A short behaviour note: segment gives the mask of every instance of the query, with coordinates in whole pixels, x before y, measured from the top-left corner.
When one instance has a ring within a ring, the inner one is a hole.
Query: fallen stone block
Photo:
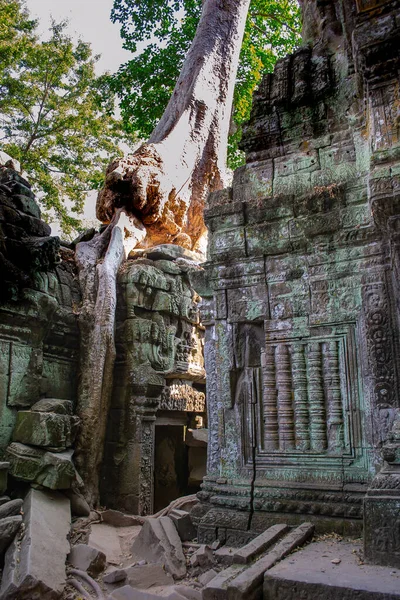
[[[0,520],[0,554],[2,554],[8,547],[14,539],[22,523],[22,515],[15,515],[4,518]]]
[[[218,573],[203,589],[203,600],[227,600],[228,596],[228,588],[229,582],[242,572],[244,568],[242,565],[233,565]]]
[[[197,530],[194,526],[191,519],[189,512],[177,509],[172,509],[169,513],[169,517],[173,522],[178,532],[181,541],[189,541],[194,539],[197,535]]]
[[[191,566],[195,567],[197,566],[201,567],[205,567],[210,566],[213,562],[213,552],[209,546],[202,544],[195,553],[191,556],[190,561]]]
[[[109,598],[112,600],[160,600],[161,597],[164,600],[201,600],[201,592],[185,586],[170,586],[170,589],[164,588],[161,596],[159,592],[148,590],[140,590],[129,585],[126,585],[113,591]]]
[[[65,490],[64,493],[70,500],[71,504],[71,512],[73,516],[86,517],[90,515],[90,506],[82,495],[72,490]]]
[[[237,548],[233,548],[229,546],[222,546],[222,547],[215,551],[214,555],[217,562],[220,564],[228,566],[233,564],[234,560],[234,554]]]
[[[60,450],[65,450],[73,445],[78,429],[79,421],[79,417],[47,412],[19,411],[17,417],[13,435],[13,441],[40,447],[49,448]]]
[[[71,524],[70,505],[69,500],[61,493],[31,489],[24,501],[23,510],[24,535],[20,541],[17,537],[6,552],[0,595],[1,600],[31,600],[36,597],[45,600],[51,600],[59,598],[66,583],[65,561],[70,549],[68,538]]]
[[[6,517],[14,516],[20,514],[23,503],[23,499],[18,499],[14,500],[11,500],[0,506],[0,519],[4,519]]]
[[[312,537],[314,530],[314,525],[310,523],[304,523],[289,533],[271,550],[261,558],[249,567],[245,568],[238,576],[229,582],[228,587],[228,594],[229,600],[253,600],[262,598],[262,592],[264,576],[265,572],[286,556],[293,550]]]
[[[174,585],[174,580],[171,574],[165,571],[161,565],[149,564],[148,565],[138,566],[133,566],[126,569],[126,572],[129,585],[135,588],[142,589],[148,589],[155,586]]]
[[[204,586],[208,584],[212,579],[217,576],[217,572],[213,569],[210,569],[198,577],[199,582]]]
[[[17,479],[37,483],[43,486],[54,490],[59,489],[69,489],[76,477],[76,472],[72,460],[73,451],[53,453],[39,448],[34,448],[17,442],[13,442],[6,448],[6,453],[10,466],[10,474]]]
[[[89,546],[101,551],[106,555],[108,564],[119,565],[122,560],[122,550],[119,536],[116,528],[106,524],[100,523],[91,524],[91,531],[88,542]]]
[[[138,557],[145,559],[149,562],[164,564],[167,571],[177,578],[183,578],[186,574],[186,562],[182,548],[182,544],[175,526],[169,517],[161,517],[157,519],[153,518],[147,519],[143,526],[132,547],[132,553]]]
[[[71,415],[73,410],[72,401],[63,399],[43,398],[37,402],[32,406],[30,410],[34,412],[46,412],[55,413],[61,415]]]
[[[116,527],[121,527],[138,526],[142,525],[144,521],[143,518],[134,516],[128,515],[116,510],[109,509],[102,512],[101,515],[102,521],[107,524]]]
[[[0,506],[1,506],[6,503],[10,501],[11,500],[10,497],[6,496],[1,496],[0,499]]]
[[[99,550],[85,544],[76,544],[71,550],[67,559],[70,564],[75,568],[82,571],[86,571],[90,576],[95,577],[101,573],[106,568],[106,555]]]
[[[127,578],[127,573],[125,569],[114,569],[114,570],[110,572],[105,574],[103,577],[103,581],[104,583],[109,584],[119,583],[126,580]]]
[[[270,527],[270,528],[241,548],[235,550],[233,557],[233,562],[240,564],[246,564],[252,561],[255,557],[259,555],[275,543],[282,535],[288,531],[289,527],[285,524],[278,524]]]

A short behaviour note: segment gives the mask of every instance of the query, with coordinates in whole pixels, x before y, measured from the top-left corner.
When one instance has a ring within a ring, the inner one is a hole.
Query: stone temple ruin
[[[297,576],[273,565],[314,532],[364,538],[364,561],[400,570],[400,414],[399,410],[400,226],[400,2],[396,0],[303,0],[304,44],[295,53],[279,61],[258,88],[241,144],[247,163],[235,171],[231,188],[211,194],[204,214],[210,237],[207,262],[191,251],[168,244],[132,252],[119,271],[114,385],[101,473],[101,501],[104,523],[119,522],[136,528],[145,523],[132,548],[149,563],[165,561],[171,582],[186,575],[184,548],[200,546],[188,563],[189,568],[216,567],[201,592],[181,588],[180,598],[212,600],[261,597],[264,576],[264,598],[353,598],[338,582],[302,581],[300,554]],[[60,598],[65,584],[65,558],[69,551],[70,516],[91,519],[73,457],[79,420],[75,413],[80,337],[77,317],[81,300],[72,244],[60,243],[43,221],[29,184],[6,157],[0,170],[0,268],[2,277],[0,315],[0,488],[12,497],[0,497],[0,552],[5,559],[0,599]],[[71,542],[77,542],[69,561],[95,578],[104,566],[97,568],[80,532],[72,527]],[[42,554],[37,536],[44,535],[53,561],[58,561],[51,576],[42,573],[26,543]],[[358,598],[400,598],[400,584],[396,589],[358,588]],[[137,577],[133,572],[103,579],[110,584]],[[106,588],[110,598],[143,598]],[[182,496],[190,496],[170,509],[166,505]],[[157,560],[148,559],[154,544],[158,549]],[[273,550],[251,563],[276,542]],[[142,519],[159,511],[159,519]],[[189,524],[182,507],[190,509]],[[35,519],[42,522],[39,535]]]

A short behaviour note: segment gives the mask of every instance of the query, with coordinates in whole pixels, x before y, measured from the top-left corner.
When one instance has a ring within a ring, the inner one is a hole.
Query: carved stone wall
[[[192,254],[177,246],[165,245],[137,254],[123,265],[119,274],[117,345],[117,358],[115,372],[113,397],[109,420],[102,477],[102,501],[108,506],[143,515],[153,514],[153,480],[155,429],[156,419],[160,411],[188,415],[188,425],[191,413],[205,414],[205,374],[203,352],[203,328],[200,324],[198,306],[200,299],[191,282],[191,274],[199,271],[199,267],[194,263]]]
[[[398,388],[399,348],[399,253],[400,209],[399,73],[400,2],[337,0],[303,0],[306,44],[293,54],[279,61],[273,74],[266,75],[254,97],[252,115],[244,130],[242,146],[246,153],[246,165],[235,171],[232,188],[210,195],[205,217],[210,232],[209,259],[206,267],[210,290],[202,308],[202,321],[206,328],[207,396],[210,434],[208,472],[200,494],[203,504],[198,514],[200,540],[207,541],[219,537],[235,544],[275,521],[314,520],[320,530],[358,531],[361,527],[362,501],[371,479],[382,464],[380,449],[387,438],[399,406]]]

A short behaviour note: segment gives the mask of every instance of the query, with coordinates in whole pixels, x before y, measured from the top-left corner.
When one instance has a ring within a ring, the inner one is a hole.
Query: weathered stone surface
[[[72,403],[70,400],[49,398],[43,398],[32,405],[30,410],[34,412],[38,412],[55,413],[61,415],[68,415],[72,414]]]
[[[0,519],[4,519],[3,518],[20,514],[22,505],[23,505],[23,500],[21,499],[16,499],[5,503],[4,504],[0,506]]]
[[[0,494],[4,493],[4,492],[7,488],[7,478],[9,467],[10,466],[8,462],[0,462]]]
[[[71,503],[71,512],[73,516],[86,517],[90,515],[90,506],[82,495],[72,490],[64,490],[64,494],[68,497]]]
[[[110,597],[113,600],[157,600],[161,597],[156,591],[152,592],[151,589],[146,591],[137,589],[128,585],[115,590]],[[172,586],[163,589],[162,597],[168,600],[201,600],[201,593],[197,590],[195,590],[186,586]]]
[[[132,587],[140,589],[148,589],[157,586],[165,586],[172,585],[174,582],[172,575],[164,570],[163,566],[152,564],[128,567],[126,571],[128,582]]]
[[[132,553],[136,556],[143,558],[150,562],[164,564],[166,570],[175,577],[180,578],[185,576],[186,572],[186,563],[182,548],[182,544],[175,526],[169,517],[161,517],[157,519],[147,519],[134,543],[132,547]]]
[[[294,600],[300,598],[307,600],[313,600],[317,598],[323,598],[327,600],[381,600],[394,600],[400,597],[398,573],[391,568],[387,568],[360,563],[358,556],[361,551],[360,545],[342,541],[335,544],[323,542],[312,543],[279,563],[265,574],[264,583],[264,598],[278,600]],[[337,565],[331,561],[339,556],[342,560]]]
[[[235,551],[233,557],[233,562],[240,564],[246,564],[253,560],[273,544],[288,531],[288,526],[285,524],[279,524],[271,527],[263,533],[247,544],[243,547]]]
[[[194,539],[197,535],[197,531],[193,524],[189,512],[177,509],[174,509],[169,512],[168,516],[173,522],[178,532],[179,536],[182,541],[188,541]]]
[[[113,569],[115,570],[109,572],[104,575],[103,576],[103,582],[107,584],[111,584],[118,583],[125,581],[127,578],[127,573],[125,569]]]
[[[37,483],[51,489],[69,489],[76,477],[76,473],[72,460],[72,451],[53,453],[38,448],[34,448],[14,441],[7,449],[6,453],[10,463],[10,473],[17,479]]]
[[[198,566],[203,568],[209,566],[213,563],[213,552],[209,546],[202,544],[190,558],[190,564],[194,567]]]
[[[54,449],[64,450],[72,446],[77,433],[79,422],[78,417],[48,412],[19,411],[13,435],[13,441],[40,447],[50,447]]]
[[[6,553],[3,575],[0,592],[1,600],[31,600],[36,597],[45,600],[55,600],[59,598],[66,582],[65,561],[70,548],[68,539],[71,521],[69,500],[61,494],[56,492],[42,491],[31,489],[24,501],[24,534],[20,542],[14,541]]]
[[[96,577],[105,569],[107,561],[105,554],[99,550],[85,544],[76,544],[71,550],[67,558],[68,562],[75,568],[83,571],[87,571],[92,577]]]
[[[220,564],[229,566],[233,564],[234,560],[234,556],[236,549],[232,547],[226,546],[222,546],[222,547],[217,549],[214,554],[216,561]]]
[[[0,523],[0,555],[7,549],[10,544],[14,539],[22,523],[22,515],[14,515],[1,518]]]
[[[217,576],[217,572],[214,569],[210,569],[202,574],[198,577],[199,583],[200,583],[204,586],[208,584],[212,579]]]

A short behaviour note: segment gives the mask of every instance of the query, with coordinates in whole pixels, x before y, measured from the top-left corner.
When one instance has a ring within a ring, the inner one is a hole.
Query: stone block
[[[185,440],[185,445],[192,447],[201,447],[206,448],[208,444],[208,429],[203,428],[201,429],[187,429]]]
[[[126,580],[127,578],[127,573],[125,569],[114,569],[114,570],[110,572],[105,574],[103,577],[103,582],[107,584],[112,584],[119,583]]]
[[[234,556],[236,549],[232,547],[228,546],[222,546],[221,548],[217,549],[214,555],[218,563],[223,565],[228,566],[232,565],[234,561]]]
[[[203,600],[227,600],[228,586],[229,582],[241,573],[244,567],[241,565],[233,565],[219,573],[203,588]]]
[[[14,499],[16,500],[11,500],[8,502],[0,506],[0,519],[2,519],[6,517],[14,516],[20,514],[23,501],[22,499]]]
[[[54,490],[57,489],[69,489],[76,477],[76,472],[72,460],[72,451],[53,453],[38,448],[34,448],[14,441],[6,450],[6,454],[10,464],[10,474],[17,479],[30,482],[34,482]]]
[[[14,539],[22,523],[22,515],[14,515],[0,519],[0,555],[7,549],[10,544]]]
[[[0,596],[2,600],[31,600],[36,597],[45,600],[54,600],[60,597],[66,582],[65,560],[70,549],[68,538],[71,524],[70,505],[69,500],[61,493],[31,489],[24,501],[24,535],[20,541],[14,540],[6,554]]]
[[[191,556],[190,561],[191,566],[195,567],[199,566],[200,567],[204,567],[211,566],[213,562],[213,552],[209,546],[203,544],[197,549],[195,553]]]
[[[79,421],[78,417],[47,412],[19,411],[13,435],[13,441],[19,442],[35,446],[64,450],[72,446],[77,433]]]
[[[197,531],[193,524],[189,512],[177,509],[174,509],[169,512],[169,517],[173,522],[178,532],[181,541],[186,541],[193,540],[197,535]]]
[[[138,566],[133,566],[126,569],[126,572],[129,585],[135,588],[142,589],[148,589],[152,587],[174,585],[174,580],[171,574],[165,571],[162,565],[150,564],[146,565]]]
[[[210,569],[198,577],[199,583],[200,583],[204,586],[208,584],[212,579],[217,576],[217,572],[213,569]]]
[[[185,577],[186,573],[186,562],[182,548],[182,544],[175,526],[170,517],[161,517],[157,519],[153,518],[147,519],[135,541],[132,546],[132,553],[136,556],[145,559],[149,562],[164,564],[167,571],[177,578]]]
[[[271,527],[248,543],[242,548],[235,550],[233,557],[233,562],[240,564],[246,564],[253,560],[278,540],[283,534],[287,532],[289,528],[286,524],[278,524]]]
[[[72,401],[64,399],[43,398],[31,406],[31,411],[35,412],[39,412],[54,413],[61,415],[71,415],[73,408]]]
[[[85,544],[78,544],[73,546],[68,556],[68,562],[75,568],[86,572],[93,577],[97,577],[106,567],[106,555],[99,550]]]
[[[139,526],[143,524],[143,519],[130,515],[125,514],[122,512],[113,509],[109,509],[102,512],[101,515],[102,521],[107,524],[116,527],[120,527]]]

